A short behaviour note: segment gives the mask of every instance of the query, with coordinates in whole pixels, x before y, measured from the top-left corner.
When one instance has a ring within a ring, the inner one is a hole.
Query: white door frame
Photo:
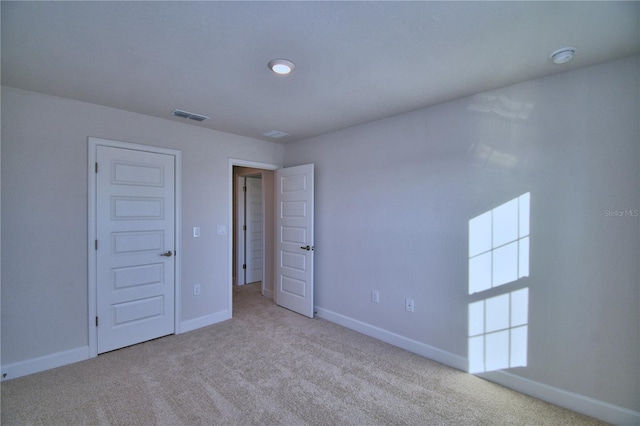
[[[227,300],[228,311],[231,317],[233,316],[233,305],[232,301],[233,285],[233,240],[232,233],[234,221],[233,212],[233,182],[234,178],[233,171],[233,166],[246,167],[267,170],[276,170],[283,167],[282,165],[258,162],[239,159],[229,158],[228,161],[228,204],[229,210],[228,214],[229,222],[227,228],[229,230],[228,235],[228,302]],[[264,263],[266,258],[265,252],[263,254],[263,271],[266,271]]]
[[[175,249],[176,253],[174,285],[175,290],[174,323],[175,334],[180,334],[181,302],[181,250],[181,151],[139,144],[88,137],[88,144],[88,271],[88,321],[89,357],[93,358],[98,356],[98,344],[95,320],[97,313],[97,276],[95,242],[97,238],[96,207],[96,179],[95,166],[98,146],[106,146],[116,148],[129,149],[175,156]]]

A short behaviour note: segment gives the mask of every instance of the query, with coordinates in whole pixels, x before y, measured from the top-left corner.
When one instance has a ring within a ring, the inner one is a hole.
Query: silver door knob
[[[173,253],[171,252],[173,251],[168,251],[165,253],[161,254],[161,256],[170,257],[171,257]]]

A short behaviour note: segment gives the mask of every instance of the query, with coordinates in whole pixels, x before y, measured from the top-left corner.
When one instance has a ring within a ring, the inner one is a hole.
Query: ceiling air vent
[[[175,109],[177,110],[172,111],[172,115],[173,115],[180,118],[189,119],[196,121],[202,122],[203,121],[209,119],[209,117],[181,110]]]
[[[280,131],[274,130],[262,134],[264,136],[272,138],[277,139],[288,136],[290,135],[288,134]]]

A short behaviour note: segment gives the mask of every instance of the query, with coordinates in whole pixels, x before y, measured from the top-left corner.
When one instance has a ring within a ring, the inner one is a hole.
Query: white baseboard
[[[640,425],[640,413],[632,410],[621,407],[578,394],[553,387],[545,384],[521,377],[505,371],[478,374],[477,376],[517,391],[568,409],[617,425]],[[374,338],[460,370],[468,371],[468,359],[380,328],[322,308],[316,307],[317,316]]]
[[[2,365],[1,370],[2,375],[1,380],[8,380],[59,367],[81,361],[90,359],[90,350],[88,346],[73,349],[26,360],[4,365]],[[180,324],[180,330],[176,334],[188,332],[200,328],[218,323],[231,318],[231,314],[228,310],[182,322]]]
[[[390,344],[420,355],[441,363],[463,371],[467,371],[468,360],[465,358],[451,353],[400,335],[380,328],[316,306],[316,312],[319,317],[335,323]]]
[[[618,406],[576,393],[557,388],[516,375],[506,371],[497,371],[479,374],[477,376],[517,391],[551,403],[604,421],[616,425],[640,425],[640,412],[635,411]]]
[[[8,380],[32,374],[50,369],[59,367],[81,361],[89,359],[89,346],[69,350],[51,354],[10,364],[2,365],[2,380]]]
[[[180,331],[175,334],[180,334],[195,330],[204,327],[218,323],[226,320],[231,319],[231,313],[228,309],[224,311],[218,312],[208,315],[185,321],[180,323]]]

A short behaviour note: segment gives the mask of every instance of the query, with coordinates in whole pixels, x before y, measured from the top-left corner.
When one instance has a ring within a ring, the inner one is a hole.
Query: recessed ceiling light
[[[275,73],[281,75],[286,75],[291,73],[295,67],[294,63],[288,60],[282,59],[273,59],[268,63],[268,67]]]
[[[574,47],[566,47],[557,50],[551,53],[550,57],[555,64],[563,64],[569,61],[573,58],[576,48]]]

